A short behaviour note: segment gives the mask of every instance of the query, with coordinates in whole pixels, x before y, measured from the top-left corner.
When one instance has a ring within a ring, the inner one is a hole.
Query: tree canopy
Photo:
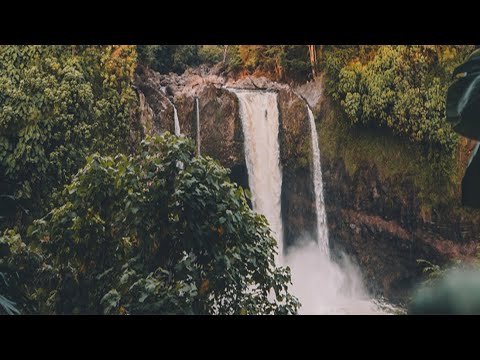
[[[101,156],[97,154],[89,156],[87,163],[63,190],[61,204],[29,228],[29,246],[24,244],[18,234],[6,232],[0,242],[8,247],[0,261],[4,273],[25,275],[20,289],[11,290],[12,302],[20,298],[37,309],[56,314],[152,314],[286,314],[297,313],[298,301],[287,291],[290,280],[289,269],[275,267],[276,242],[264,217],[254,213],[247,204],[245,190],[230,182],[227,171],[211,158],[195,156],[193,141],[166,133],[160,137],[144,140],[139,155]],[[35,273],[26,276],[24,263],[26,250],[37,255],[36,265],[28,268]],[[40,275],[46,271],[51,274],[45,279]]]
[[[53,193],[60,188],[84,165],[86,156],[95,151],[107,154],[125,150],[128,145],[130,108],[135,97],[131,85],[136,62],[136,51],[134,46],[48,46],[32,45],[14,46],[0,46],[0,195],[5,206],[0,209],[3,222],[10,225],[29,214],[29,219],[42,213],[51,203]]]

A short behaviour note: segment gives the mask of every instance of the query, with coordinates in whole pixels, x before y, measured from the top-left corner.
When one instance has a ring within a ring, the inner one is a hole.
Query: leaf
[[[103,305],[104,309],[104,314],[110,314],[114,312],[114,310],[118,308],[119,300],[120,302],[121,297],[117,290],[113,289],[112,289],[101,299],[100,303]]]
[[[112,267],[108,269],[107,270],[100,274],[95,278],[98,280],[100,280],[107,275],[113,271],[113,267]]]
[[[138,300],[141,303],[143,303],[149,295],[148,293],[144,292],[142,292],[142,293]]]
[[[8,315],[20,315],[20,311],[15,307],[16,303],[13,302],[4,297],[5,296],[0,295],[0,305]]]
[[[467,62],[461,65],[454,70],[454,75],[465,72],[465,76],[455,81],[448,89],[446,103],[446,110],[447,120],[453,124],[456,132],[471,139],[480,140],[480,55],[476,56],[471,56]],[[477,49],[474,53],[480,54]]]

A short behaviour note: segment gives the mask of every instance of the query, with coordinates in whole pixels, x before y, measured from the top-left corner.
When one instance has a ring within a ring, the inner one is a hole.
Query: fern
[[[20,315],[20,311],[16,308],[16,303],[13,302],[1,295],[0,296],[0,314],[2,313],[1,309],[8,315]]]

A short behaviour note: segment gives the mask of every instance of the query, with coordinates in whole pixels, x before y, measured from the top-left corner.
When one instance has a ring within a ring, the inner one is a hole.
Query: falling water
[[[283,227],[281,215],[281,202],[282,172],[280,166],[280,155],[278,138],[279,128],[279,117],[276,93],[269,92],[238,90],[234,90],[239,100],[241,118],[244,136],[245,156],[248,174],[249,185],[252,197],[253,210],[265,216],[277,240],[279,248],[277,262],[282,264],[283,246]]]
[[[313,162],[313,179],[315,198],[316,215],[317,235],[317,243],[321,250],[329,257],[329,245],[327,221],[323,192],[323,186],[320,157],[320,151],[318,141],[317,129],[316,128],[314,116],[309,106],[307,105],[309,121],[310,121]]]
[[[176,107],[172,104],[174,109],[174,128],[175,134],[176,136],[180,136],[181,134],[179,121]]]
[[[330,258],[329,243],[329,238],[324,200],[320,155],[317,132],[313,113],[307,104],[311,133],[313,164],[313,181],[315,196],[317,235],[316,239],[302,238],[297,239],[294,247],[288,249],[285,262],[291,268],[293,285],[291,290],[299,299],[302,305],[300,309],[300,314],[374,314],[385,313],[368,295],[364,288],[359,269],[343,254],[337,263]]]
[[[329,253],[328,232],[323,195],[322,177],[317,133],[312,112],[308,110],[311,129],[312,142],[315,201],[317,216],[317,239],[297,238],[295,247],[289,247],[284,257],[283,242],[283,227],[281,215],[281,199],[282,177],[278,136],[279,132],[279,115],[276,92],[251,91],[234,89],[240,103],[240,113],[244,135],[245,157],[252,200],[253,209],[266,217],[278,242],[279,254],[276,260],[278,265],[287,265],[291,268],[293,285],[290,290],[301,302],[300,314],[373,314],[384,313],[368,295],[364,289],[359,270],[345,255],[336,262],[331,259]]]
[[[196,106],[196,134],[197,150],[197,154],[200,155],[200,122],[199,105],[199,101],[198,97],[195,98]]]

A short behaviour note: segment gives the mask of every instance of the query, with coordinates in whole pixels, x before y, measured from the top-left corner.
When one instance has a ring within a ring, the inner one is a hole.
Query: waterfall
[[[320,156],[320,151],[318,141],[317,129],[316,128],[314,116],[309,106],[307,105],[309,119],[311,130],[312,151],[313,159],[313,181],[315,197],[316,216],[317,234],[317,243],[321,250],[329,257],[329,243],[327,222],[323,192],[323,184],[321,167]]]
[[[179,121],[176,107],[172,103],[174,110],[174,128],[175,134],[176,136],[180,136],[181,134]]]
[[[198,97],[195,97],[196,107],[196,133],[197,150],[197,154],[200,155],[200,122],[199,105],[199,101]]]
[[[278,137],[279,129],[279,115],[277,101],[277,94],[270,92],[239,90],[232,90],[237,96],[239,100],[242,125],[244,136],[245,156],[248,174],[249,186],[252,197],[253,211],[264,215],[268,221],[278,244],[278,253],[277,262],[282,263],[283,259],[283,227],[281,215],[281,201],[282,173],[280,163],[280,154]]]
[[[379,304],[370,299],[364,287],[359,270],[343,253],[337,263],[330,258],[329,243],[329,238],[323,192],[323,187],[318,136],[313,113],[307,103],[308,114],[311,130],[313,180],[315,199],[317,234],[316,239],[298,237],[295,245],[289,249],[285,258],[285,264],[291,267],[293,285],[291,289],[292,293],[299,298],[302,305],[300,314],[378,314],[386,312],[380,308]]]
[[[313,115],[309,107],[308,112],[311,128],[313,163],[313,177],[317,223],[317,239],[303,237],[299,234],[296,244],[287,250],[284,257],[283,242],[283,226],[281,212],[282,171],[280,161],[279,136],[279,113],[277,101],[277,94],[272,92],[231,89],[239,99],[239,108],[244,137],[245,155],[253,210],[265,216],[269,223],[279,248],[276,264],[283,266],[288,265],[291,269],[293,286],[289,290],[300,299],[302,306],[299,313],[306,314],[373,314],[386,313],[367,295],[358,268],[349,261],[348,257],[341,256],[337,263],[330,258],[327,222],[323,196],[323,188],[318,138]]]

